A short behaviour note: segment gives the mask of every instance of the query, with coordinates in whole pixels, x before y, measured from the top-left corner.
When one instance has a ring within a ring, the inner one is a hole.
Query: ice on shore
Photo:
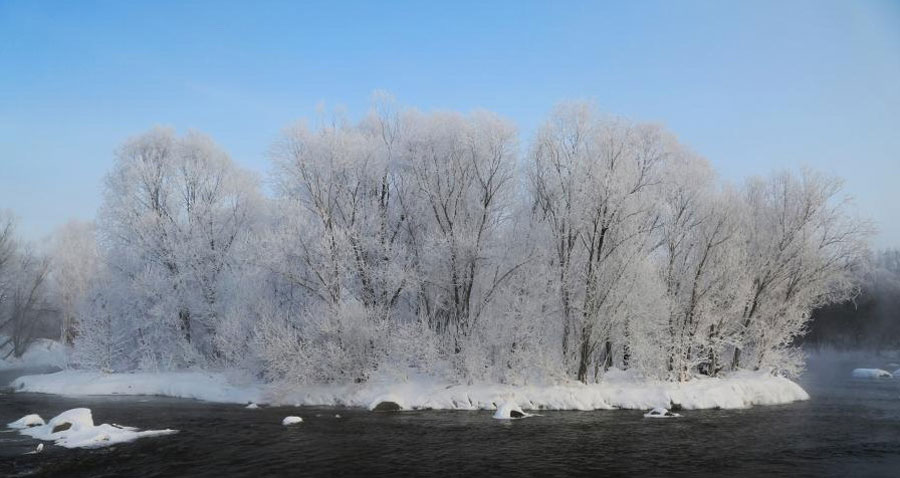
[[[894,377],[890,372],[881,369],[869,368],[858,368],[853,370],[851,376],[856,379],[890,379]]]
[[[282,424],[282,425],[286,426],[300,423],[304,422],[302,418],[298,416],[288,416],[283,419]]]
[[[177,433],[177,430],[168,429],[139,431],[135,428],[108,424],[94,425],[91,410],[86,408],[76,408],[64,412],[58,415],[45,424],[23,428],[19,429],[20,433],[43,441],[53,441],[56,445],[68,448],[98,448],[131,441],[145,437],[159,436]],[[28,418],[38,415],[29,415],[12,424],[21,422],[26,423]]]

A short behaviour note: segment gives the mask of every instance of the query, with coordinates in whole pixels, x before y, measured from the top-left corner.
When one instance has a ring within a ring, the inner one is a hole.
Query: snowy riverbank
[[[275,405],[343,406],[371,408],[384,401],[396,402],[402,409],[422,409],[493,410],[502,403],[514,403],[525,410],[557,410],[650,409],[660,406],[680,405],[684,409],[745,408],[755,405],[771,405],[806,400],[810,397],[799,385],[787,379],[759,372],[740,372],[721,378],[700,378],[684,383],[674,383],[644,380],[622,372],[610,372],[602,383],[585,385],[578,383],[538,386],[513,386],[493,384],[454,385],[444,382],[423,380],[403,382],[376,381],[364,384],[311,386],[287,391],[256,384],[237,386],[229,383],[223,374],[195,372],[110,374],[69,370],[52,374],[23,376],[13,381],[11,385],[16,391],[58,394],[73,396],[100,395],[155,395],[194,399],[224,403],[259,403]]]

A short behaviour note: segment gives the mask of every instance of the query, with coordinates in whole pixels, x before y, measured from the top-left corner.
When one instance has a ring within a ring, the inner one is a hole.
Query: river
[[[757,475],[806,476],[900,476],[900,380],[881,382],[852,381],[848,376],[853,363],[833,362],[811,368],[799,381],[813,397],[805,402],[740,410],[683,411],[683,418],[662,420],[644,419],[641,411],[544,412],[538,417],[512,421],[493,420],[490,412],[432,411],[377,413],[355,409],[274,407],[249,410],[239,406],[155,397],[102,397],[78,398],[0,391],[0,424],[37,412],[46,419],[74,407],[90,407],[96,423],[117,423],[147,429],[174,428],[180,433],[94,450],[73,450],[47,445],[41,454],[26,455],[38,442],[14,432],[0,432],[0,476],[112,477],[227,476],[257,477],[315,475],[519,476],[536,475],[738,476]],[[280,422],[287,415],[302,415],[304,423],[286,428]],[[15,374],[0,372],[0,382],[7,383]]]

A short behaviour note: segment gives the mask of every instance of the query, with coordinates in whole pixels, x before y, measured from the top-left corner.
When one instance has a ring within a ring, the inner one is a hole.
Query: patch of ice
[[[250,403],[244,408],[249,409],[257,409],[260,407],[255,403]]]
[[[302,418],[298,416],[288,416],[283,419],[282,424],[282,425],[286,426],[300,423],[304,422]]]
[[[84,408],[76,408],[64,412],[51,419],[47,424],[33,427],[20,429],[20,433],[43,441],[53,441],[56,445],[68,448],[95,448],[108,446],[119,443],[129,442],[139,438],[165,435],[177,433],[177,430],[168,429],[140,431],[135,428],[108,424],[94,425],[90,409]]]
[[[857,379],[890,379],[894,376],[889,372],[881,369],[869,368],[858,368],[853,370],[851,376]]]

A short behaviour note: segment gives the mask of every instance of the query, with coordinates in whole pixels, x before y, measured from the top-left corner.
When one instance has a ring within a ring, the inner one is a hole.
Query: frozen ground
[[[462,385],[424,379],[402,382],[376,380],[366,384],[308,386],[285,391],[284,386],[277,389],[257,384],[238,386],[230,384],[224,374],[199,372],[109,374],[69,370],[51,374],[25,376],[12,381],[14,390],[75,396],[94,395],[155,395],[196,399],[223,403],[361,407],[373,409],[381,402],[394,402],[402,409],[426,409],[493,410],[504,404],[524,410],[547,410],[650,409],[675,405],[687,409],[736,409],[759,405],[780,404],[809,399],[808,394],[797,384],[787,379],[760,372],[740,372],[721,378],[700,378],[684,383],[672,383],[642,379],[625,372],[611,371],[601,383],[585,385],[580,383],[516,386],[493,384]]]

